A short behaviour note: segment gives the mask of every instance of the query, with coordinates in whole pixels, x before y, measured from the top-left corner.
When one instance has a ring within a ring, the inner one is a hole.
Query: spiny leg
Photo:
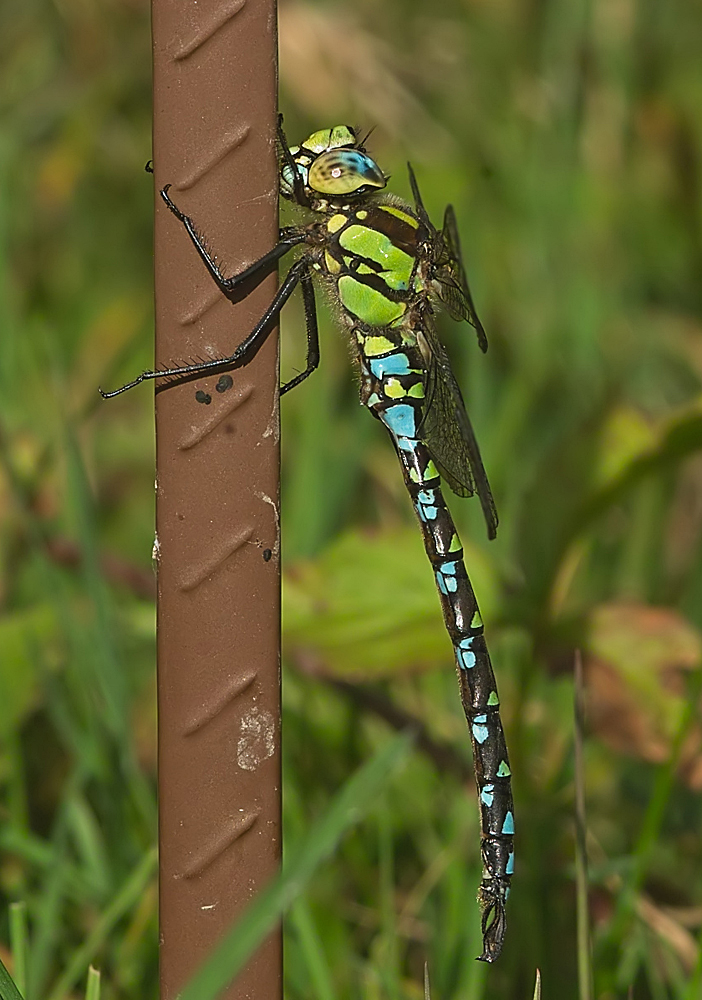
[[[269,274],[273,271],[278,261],[294,247],[305,240],[305,234],[293,228],[282,231],[280,243],[248,267],[234,276],[226,277],[222,274],[216,262],[212,257],[197,231],[191,218],[183,213],[170,198],[168,192],[171,184],[161,190],[161,196],[170,210],[183,224],[192,242],[212,277],[222,292],[233,302],[241,300]]]
[[[304,304],[307,335],[307,350],[306,369],[281,387],[280,391],[281,395],[301,384],[318,367],[320,359],[319,334],[313,282],[308,268],[301,272],[300,279]]]
[[[251,332],[230,356],[167,369],[144,372],[131,382],[111,392],[100,391],[103,398],[111,398],[134,387],[144,381],[162,378],[175,379],[177,384],[193,380],[203,373],[214,370],[223,371],[245,366],[252,360],[275,326],[280,312],[301,279],[301,275],[308,265],[304,257],[293,265],[268,308]]]

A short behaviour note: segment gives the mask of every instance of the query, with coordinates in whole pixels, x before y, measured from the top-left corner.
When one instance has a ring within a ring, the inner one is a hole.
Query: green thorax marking
[[[339,245],[351,254],[379,265],[377,271],[390,288],[397,291],[407,291],[415,259],[395,246],[387,236],[367,226],[353,224],[343,229],[339,237]]]
[[[411,298],[419,291],[413,278],[416,272],[417,237],[419,224],[408,208],[390,204],[366,203],[351,211],[337,211],[326,221],[328,240],[325,256],[326,269],[336,280],[340,303],[347,312],[368,326],[377,327],[401,324]]]
[[[393,324],[402,319],[406,310],[406,303],[390,300],[380,291],[368,284],[363,280],[365,276],[353,277],[348,273],[338,278],[337,284],[340,300],[344,308],[355,317],[371,327],[381,327]]]

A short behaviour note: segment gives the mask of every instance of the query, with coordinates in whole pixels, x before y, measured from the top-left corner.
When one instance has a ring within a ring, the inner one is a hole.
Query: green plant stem
[[[2,961],[0,961],[0,1000],[24,1000],[24,999]]]
[[[330,970],[322,944],[307,903],[304,899],[298,899],[291,911],[289,920],[297,935],[310,979],[311,993],[319,1000],[336,1000]]]
[[[99,1000],[100,994],[100,983],[101,981],[100,972],[91,966],[88,968],[88,976],[86,990],[86,1000]]]
[[[577,916],[577,955],[579,992],[580,1000],[593,1000],[592,964],[589,921],[587,856],[586,849],[586,826],[585,781],[583,751],[584,710],[582,657],[580,651],[575,650],[574,721],[575,790],[576,798],[576,834],[575,853]]]
[[[23,901],[10,904],[10,939],[13,962],[14,981],[18,989],[22,994],[26,994],[27,976],[28,942],[27,923],[27,912],[26,905]]]

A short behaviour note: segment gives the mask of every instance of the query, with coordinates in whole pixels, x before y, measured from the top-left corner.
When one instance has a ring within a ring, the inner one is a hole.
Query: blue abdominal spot
[[[397,404],[384,411],[381,415],[381,419],[396,437],[414,438],[416,432],[415,410],[412,406],[405,404]]]
[[[432,520],[436,519],[438,511],[437,507],[433,506],[426,506],[419,504],[418,507],[418,512],[420,516],[423,520]]]
[[[476,716],[472,725],[472,732],[475,739],[480,744],[484,743],[488,738],[489,732],[487,724],[487,715],[483,714],[483,715]]]
[[[457,562],[454,561],[445,563],[440,566],[436,578],[440,580],[439,584],[443,593],[456,593],[458,586],[458,582],[456,578],[456,572]]]
[[[381,358],[371,359],[369,363],[370,370],[376,378],[381,379],[386,375],[405,375],[410,374],[409,360],[404,353],[400,353]]]
[[[492,806],[494,799],[494,785],[492,784],[485,785],[480,794],[481,800],[488,807]]]
[[[459,665],[466,669],[471,669],[475,667],[476,663],[476,657],[471,648],[474,637],[468,637],[461,640],[458,645],[457,652],[459,660]]]
[[[416,453],[417,447],[419,443],[417,439],[413,438],[400,437],[397,441],[397,445],[400,450],[412,454]]]
[[[465,669],[471,669],[475,667],[476,663],[476,659],[475,654],[471,651],[460,648],[457,650],[457,654],[459,661],[459,666]]]

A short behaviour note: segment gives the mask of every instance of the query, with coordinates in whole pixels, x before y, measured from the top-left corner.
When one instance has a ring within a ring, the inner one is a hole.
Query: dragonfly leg
[[[215,371],[222,372],[247,365],[254,357],[276,325],[281,309],[290,297],[307,266],[307,262],[304,258],[294,263],[266,311],[254,328],[230,356],[211,359],[203,362],[164,369],[144,372],[134,380],[110,392],[100,391],[103,398],[111,398],[145,381],[163,378],[174,380],[159,389],[164,389],[176,384],[191,381],[206,372]]]
[[[305,191],[305,187],[290,149],[283,127],[283,115],[279,113],[277,127],[277,135],[281,153],[284,162],[291,172],[293,180],[292,181],[296,203],[309,208],[310,203]]]
[[[318,367],[320,359],[319,334],[313,282],[308,268],[301,272],[300,279],[304,304],[307,335],[307,357],[305,370],[283,385],[280,390],[281,395],[301,384]]]
[[[248,267],[230,278],[224,276],[196,229],[192,219],[186,215],[177,207],[168,194],[170,184],[161,190],[161,196],[170,210],[183,224],[192,242],[212,277],[224,294],[232,301],[240,301],[269,274],[273,271],[278,261],[295,246],[304,241],[305,234],[289,227],[281,233],[282,238],[277,245]]]

